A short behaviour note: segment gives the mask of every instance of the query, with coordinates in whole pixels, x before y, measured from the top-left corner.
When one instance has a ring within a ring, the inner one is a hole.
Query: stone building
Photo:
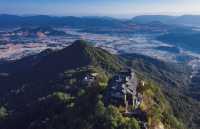
[[[136,109],[139,105],[141,101],[138,92],[137,94],[138,81],[135,74],[134,70],[130,69],[125,69],[120,72],[115,76],[113,78],[110,85],[110,96],[112,99],[112,101],[117,103],[118,104],[123,104],[125,107],[125,111],[126,113],[130,112],[134,109]]]

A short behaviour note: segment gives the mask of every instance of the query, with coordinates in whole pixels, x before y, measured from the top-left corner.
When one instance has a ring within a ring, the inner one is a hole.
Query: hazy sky
[[[26,14],[38,14],[61,15],[97,15],[118,16],[131,16],[143,14],[169,14],[173,15],[188,14],[200,14],[200,0],[0,0],[0,13],[17,14],[23,15]]]

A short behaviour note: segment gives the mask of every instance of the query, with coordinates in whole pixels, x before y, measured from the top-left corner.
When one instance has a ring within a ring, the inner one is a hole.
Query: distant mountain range
[[[200,15],[191,15],[175,16],[159,15],[143,15],[141,16],[137,16],[132,19],[135,23],[142,23],[144,24],[149,23],[155,21],[159,21],[166,24],[171,24],[184,25],[195,26],[199,26],[200,24]]]
[[[83,27],[92,26],[111,27],[121,27],[125,26],[127,22],[131,21],[135,23],[141,24],[145,24],[153,22],[158,21],[165,24],[171,24],[186,25],[190,25],[199,26],[200,24],[200,16],[198,15],[189,15],[177,16],[157,15],[145,15],[137,16],[132,19],[124,20],[116,19],[108,17],[74,17],[72,16],[60,17],[43,15],[29,16],[6,15],[5,15],[0,15],[0,25],[1,27],[10,26],[15,26],[34,25],[50,25],[63,26],[63,25],[75,27]]]
[[[95,26],[108,27],[112,27],[121,26],[121,21],[115,19],[104,17],[75,17],[71,16],[65,17],[56,17],[43,15],[29,16],[25,16],[7,15],[0,15],[0,25],[1,27],[12,26],[44,26],[48,25],[55,26],[62,26],[81,27]]]
[[[132,19],[133,22],[143,24],[154,22],[156,21],[159,22],[165,23],[172,20],[176,18],[175,16],[171,16],[159,15],[140,15],[142,16],[137,16]]]

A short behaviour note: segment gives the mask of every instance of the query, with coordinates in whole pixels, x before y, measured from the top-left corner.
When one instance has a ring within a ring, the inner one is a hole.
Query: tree
[[[5,119],[8,115],[7,109],[5,107],[1,106],[0,109],[0,120],[1,120]]]

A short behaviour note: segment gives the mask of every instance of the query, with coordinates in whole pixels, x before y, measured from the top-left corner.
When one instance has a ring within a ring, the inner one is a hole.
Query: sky
[[[200,0],[0,0],[0,14],[14,14],[23,15],[44,14],[48,15],[69,16],[111,16],[126,17],[138,15],[151,14],[161,14],[172,15],[195,14],[200,14]]]

